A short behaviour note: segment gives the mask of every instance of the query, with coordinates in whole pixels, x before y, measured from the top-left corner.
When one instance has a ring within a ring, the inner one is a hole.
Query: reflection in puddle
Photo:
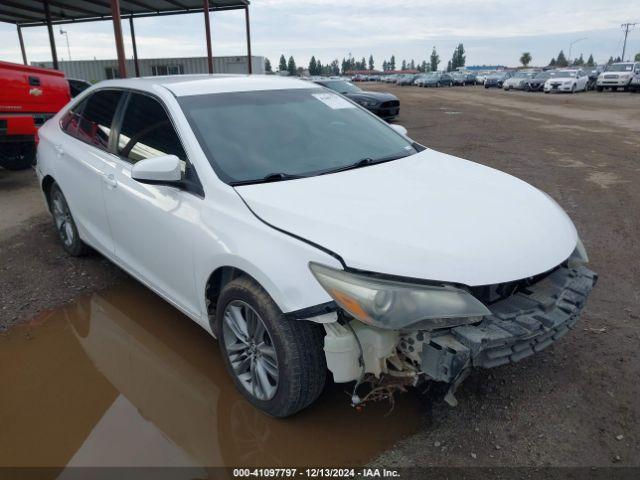
[[[15,328],[0,338],[0,466],[116,465],[121,466],[292,466],[361,465],[385,448],[415,430],[421,419],[417,402],[413,396],[404,394],[390,415],[385,416],[389,405],[369,405],[361,415],[352,410],[341,386],[330,386],[314,406],[286,420],[273,419],[256,410],[238,394],[225,370],[215,341],[199,327],[142,286],[129,282],[106,292],[82,298],[66,307],[40,316],[27,325]]]

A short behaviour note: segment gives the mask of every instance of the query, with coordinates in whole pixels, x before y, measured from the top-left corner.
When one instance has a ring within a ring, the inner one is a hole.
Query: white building
[[[201,57],[167,58],[139,59],[140,76],[206,73],[208,72],[207,57]],[[108,60],[87,60],[59,61],[59,69],[65,72],[68,78],[82,79],[94,83],[101,80],[116,78],[118,74],[118,59]],[[213,57],[213,72],[234,74],[241,73],[248,73],[247,56],[225,56],[223,57]],[[265,73],[264,56],[252,56],[252,73],[261,74]],[[128,58],[126,67],[130,77],[136,74],[133,60]],[[40,67],[53,68],[52,62],[42,62],[34,61],[31,65]]]

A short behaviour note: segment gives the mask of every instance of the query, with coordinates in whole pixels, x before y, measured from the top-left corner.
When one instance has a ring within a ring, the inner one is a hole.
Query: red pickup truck
[[[55,70],[22,65],[0,61],[0,166],[10,170],[26,169],[34,163],[37,139],[37,128],[64,106],[71,98],[69,84],[63,72]]]

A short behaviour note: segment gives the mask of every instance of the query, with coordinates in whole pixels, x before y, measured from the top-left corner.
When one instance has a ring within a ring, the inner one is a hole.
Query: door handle
[[[117,187],[117,180],[116,180],[114,175],[112,174],[103,173],[103,180],[107,185],[109,187],[112,189]]]
[[[61,145],[55,143],[54,148],[56,152],[57,156],[61,156],[64,154],[64,150]]]

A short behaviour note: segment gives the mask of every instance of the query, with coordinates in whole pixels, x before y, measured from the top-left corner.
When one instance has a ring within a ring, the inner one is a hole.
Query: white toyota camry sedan
[[[586,266],[587,255],[570,218],[547,194],[508,174],[427,148],[411,140],[402,127],[390,125],[340,95],[310,82],[271,76],[179,76],[106,81],[85,91],[41,128],[36,173],[65,251],[79,256],[92,247],[153,290],[220,340],[222,357],[236,385],[251,403],[272,416],[286,417],[308,406],[321,394],[328,371],[335,382],[351,382],[353,404],[380,399],[430,380],[451,384],[445,400],[455,405],[454,391],[472,368],[488,368],[518,361],[547,347],[573,327],[597,278]]]

